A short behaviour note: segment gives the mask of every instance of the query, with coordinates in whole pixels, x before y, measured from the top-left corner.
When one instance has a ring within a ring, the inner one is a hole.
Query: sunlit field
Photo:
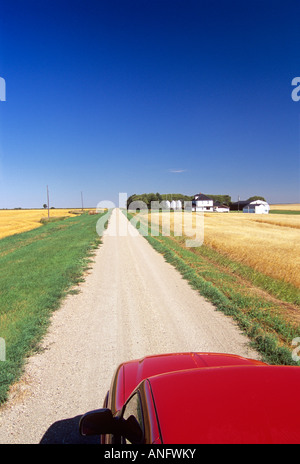
[[[0,210],[0,239],[5,237],[30,230],[41,226],[43,224],[39,221],[44,218],[44,219],[48,218],[48,209],[33,209],[25,210],[20,210]],[[72,213],[69,211],[81,212],[80,208],[77,210],[63,209],[50,209],[49,216],[50,214],[50,218],[66,217],[71,217],[77,215]]]
[[[270,210],[281,210],[296,211],[300,211],[300,204],[298,203],[296,204],[278,204],[270,205]]]
[[[282,214],[266,215],[223,213],[205,213],[204,218],[204,244],[227,256],[271,277],[276,278],[300,287],[300,217],[296,215],[286,215]],[[174,230],[174,225],[182,222],[182,212],[170,212],[170,218],[171,230]],[[184,234],[191,238],[195,230],[191,224],[184,227]],[[169,214],[167,213],[152,213],[152,221],[158,222],[160,214]],[[202,213],[188,213],[197,215]]]

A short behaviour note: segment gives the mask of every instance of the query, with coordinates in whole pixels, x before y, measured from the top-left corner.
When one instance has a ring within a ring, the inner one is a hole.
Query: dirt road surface
[[[103,243],[96,252],[93,265],[80,287],[80,293],[66,298],[60,308],[53,315],[50,327],[39,353],[29,358],[23,378],[14,386],[8,403],[0,409],[0,443],[19,444],[60,443],[86,443],[78,434],[78,420],[85,411],[101,407],[113,374],[118,364],[124,361],[158,353],[185,351],[226,352],[259,359],[258,354],[249,348],[249,342],[234,323],[201,297],[160,254],[153,250],[145,238],[139,235],[120,210],[114,209],[108,227],[103,239]],[[127,236],[116,236],[117,224],[129,229]]]

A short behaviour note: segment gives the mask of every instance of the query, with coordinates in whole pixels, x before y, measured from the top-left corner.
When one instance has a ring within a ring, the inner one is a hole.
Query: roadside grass
[[[69,216],[63,216],[59,217],[59,216],[57,217],[49,217],[51,218],[44,217],[40,219],[40,223],[44,225],[44,224],[48,224],[48,223],[60,221],[67,218]]]
[[[6,401],[9,389],[12,383],[18,380],[23,371],[24,363],[27,357],[39,349],[39,344],[49,325],[52,312],[58,308],[61,301],[69,292],[76,292],[75,285],[84,280],[83,275],[88,268],[92,257],[101,240],[96,231],[96,223],[103,214],[93,215],[83,214],[79,216],[47,223],[41,227],[29,231],[4,238],[0,242],[0,336],[5,343],[5,360],[0,361],[0,404]]]
[[[300,363],[293,361],[292,356],[293,347],[292,340],[300,336],[300,323],[299,290],[283,282],[277,281],[256,271],[248,266],[244,266],[232,260],[206,245],[200,247],[190,248],[185,248],[185,241],[187,237],[164,236],[160,234],[155,236],[150,234],[150,227],[140,221],[136,226],[154,248],[165,257],[166,261],[173,265],[189,283],[196,290],[215,305],[216,309],[233,318],[242,330],[249,337],[251,344],[261,355],[263,360],[271,364],[296,365],[300,366]],[[128,220],[132,219],[134,215],[127,212]]]

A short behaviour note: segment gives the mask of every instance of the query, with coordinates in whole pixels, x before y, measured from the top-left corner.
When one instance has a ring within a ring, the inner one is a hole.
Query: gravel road
[[[43,341],[41,351],[28,360],[23,378],[13,388],[8,403],[0,409],[0,443],[19,444],[60,443],[83,443],[87,442],[78,435],[77,428],[80,415],[89,410],[101,407],[115,369],[120,362],[158,353],[184,351],[226,352],[259,359],[258,354],[250,349],[248,340],[231,320],[218,311],[194,290],[187,283],[174,268],[165,261],[131,225],[120,210],[114,209],[102,245],[97,249],[92,266],[80,288],[80,293],[68,296],[52,317],[51,325]],[[128,229],[128,236],[113,236],[118,224]]]

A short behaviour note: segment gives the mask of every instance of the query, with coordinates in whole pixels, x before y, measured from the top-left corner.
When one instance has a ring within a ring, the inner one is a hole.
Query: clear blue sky
[[[148,192],[195,194],[199,192],[231,195],[233,201],[263,194],[270,203],[299,202],[300,103],[292,100],[292,79],[300,75],[300,0],[71,0],[2,0],[0,10],[0,76],[6,80],[6,101],[0,102],[0,208],[41,207],[46,202],[46,184],[50,192],[50,207],[80,207],[82,190],[85,206],[93,207],[101,200],[110,200],[117,204],[119,191],[129,194]]]

